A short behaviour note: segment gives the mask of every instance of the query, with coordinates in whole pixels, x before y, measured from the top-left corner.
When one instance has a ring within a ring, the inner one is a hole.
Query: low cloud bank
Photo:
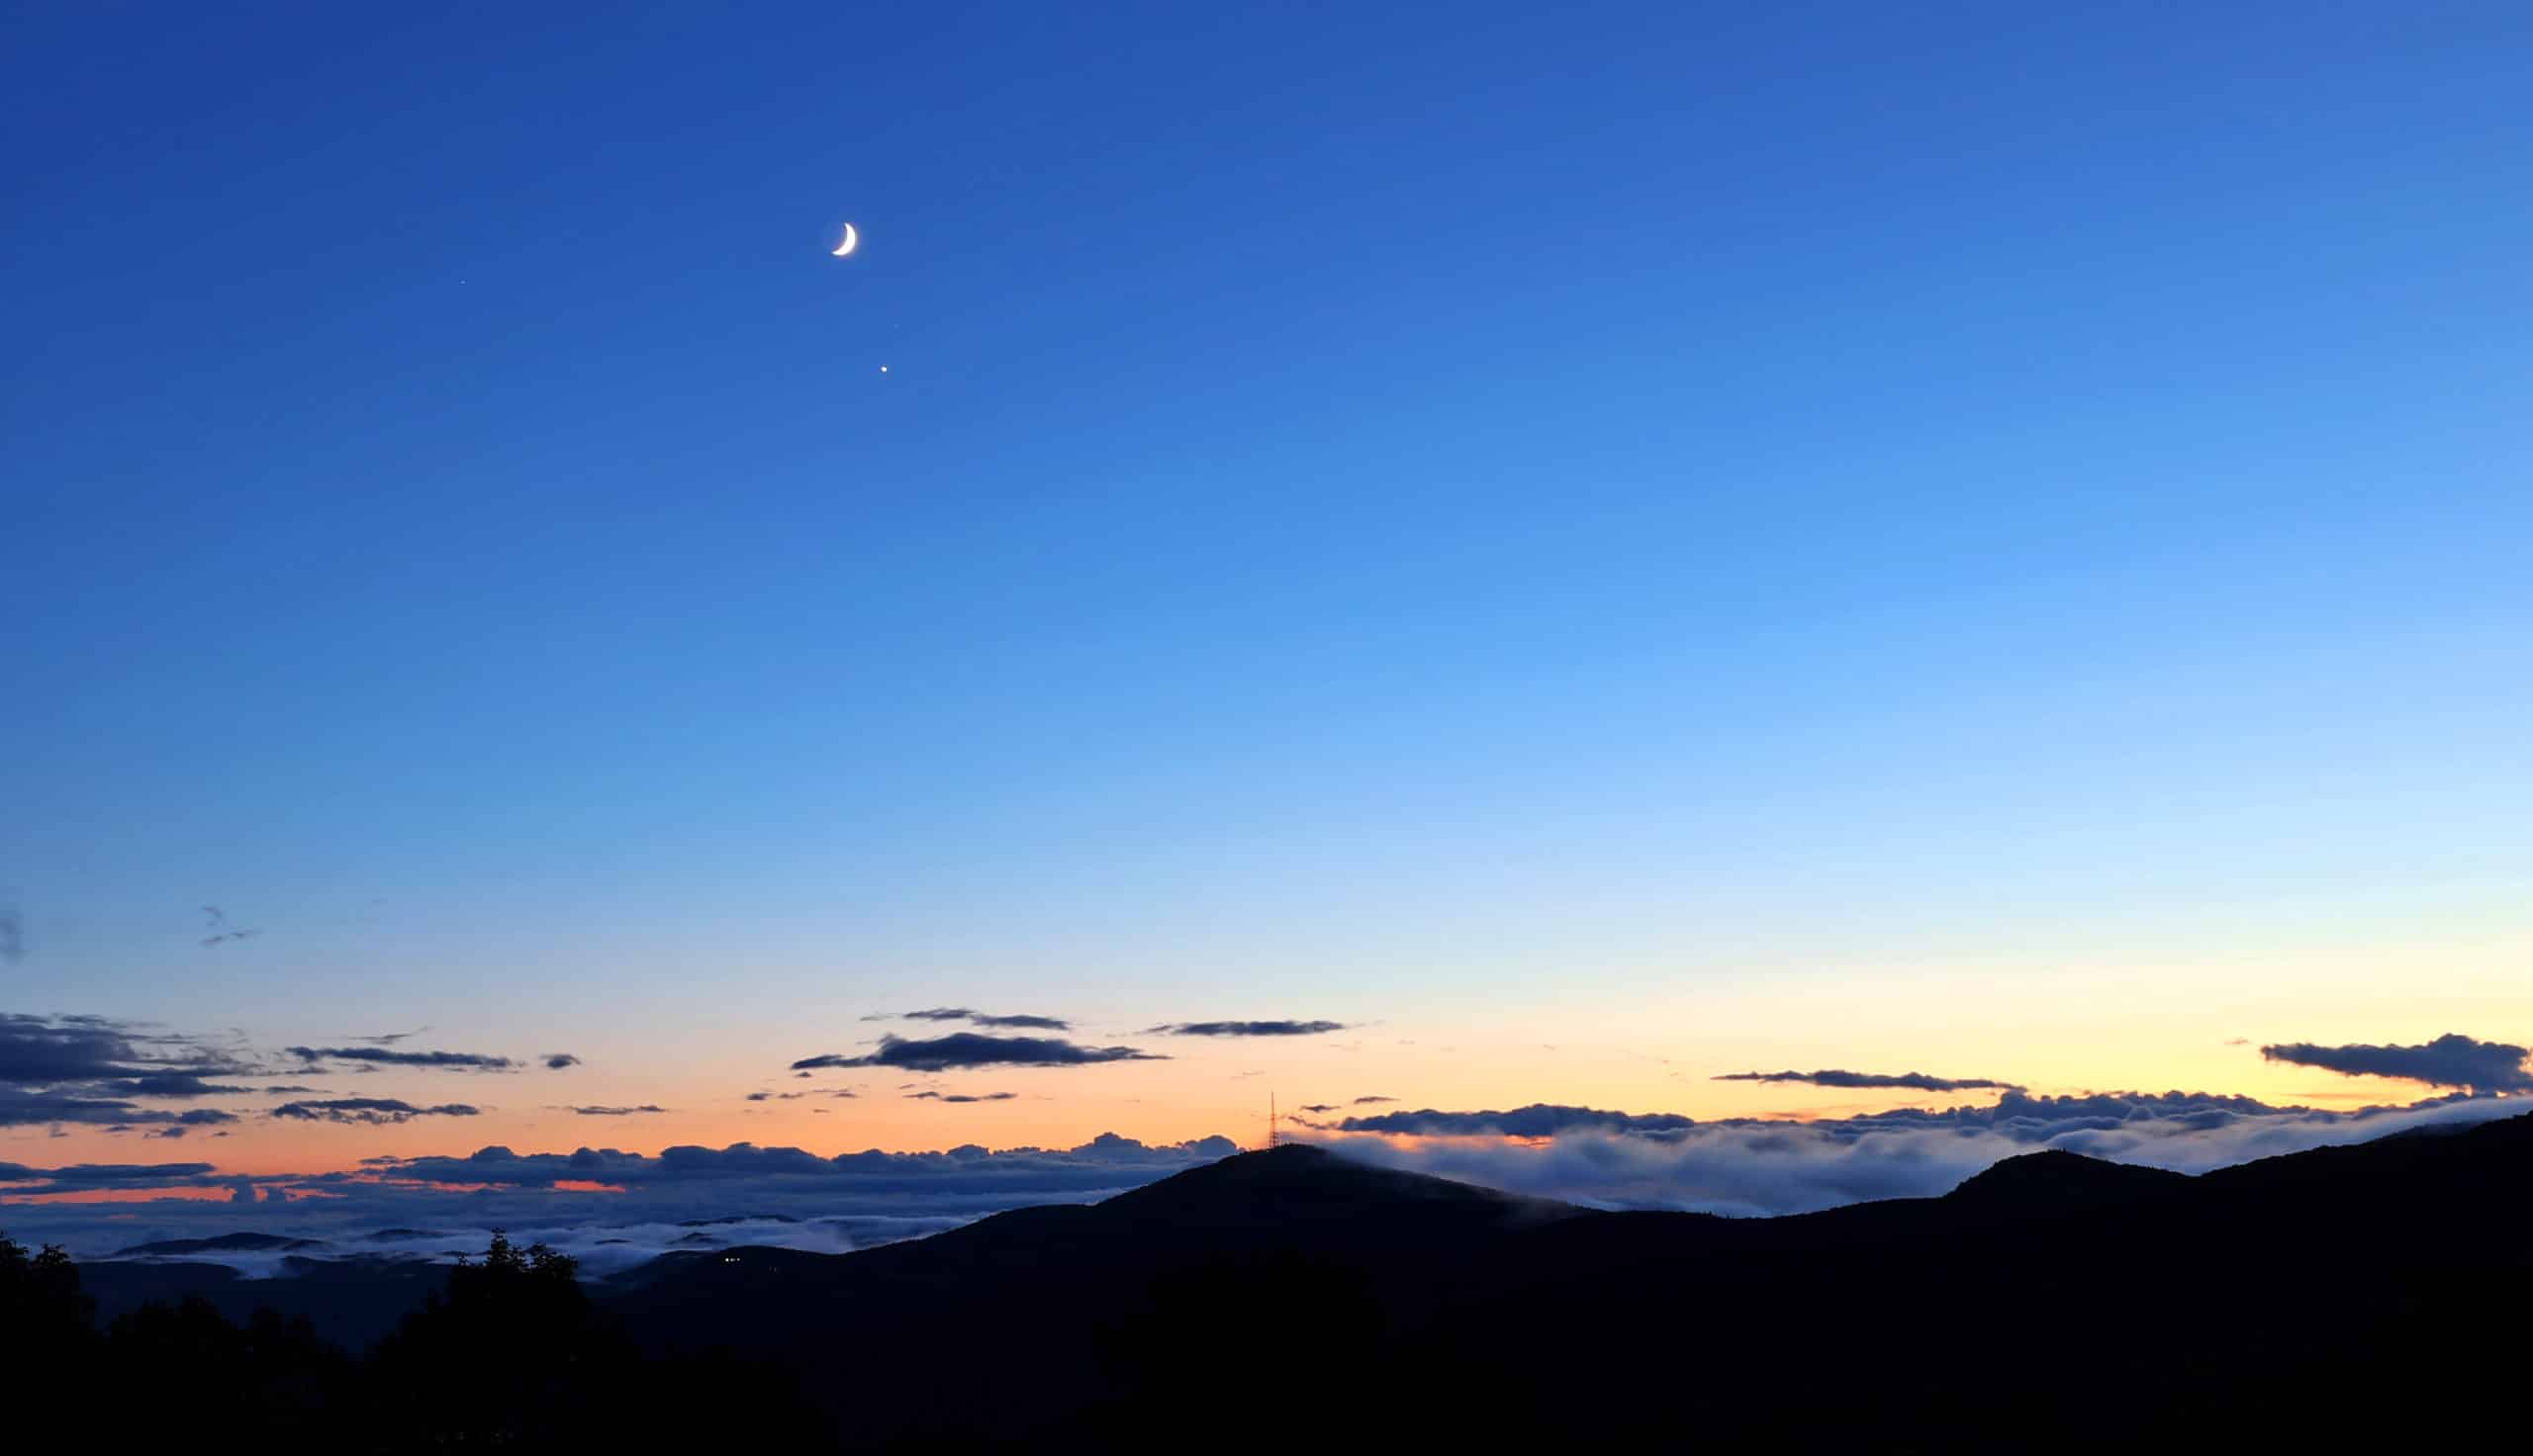
[[[102,1257],[141,1242],[249,1230],[328,1240],[307,1255],[444,1252],[434,1229],[462,1234],[444,1249],[483,1248],[485,1231],[497,1227],[573,1251],[620,1236],[649,1251],[607,1255],[628,1261],[662,1251],[623,1231],[628,1226],[678,1226],[691,1246],[757,1241],[828,1249],[933,1232],[1019,1206],[1095,1201],[1240,1150],[1220,1136],[1161,1146],[1105,1133],[1076,1147],[989,1149],[972,1144],[934,1152],[864,1151],[824,1156],[787,1145],[672,1146],[655,1155],[587,1146],[568,1153],[523,1153],[493,1145],[463,1155],[368,1158],[356,1172],[248,1177],[219,1172],[210,1162],[39,1166],[0,1161],[0,1228],[22,1241],[61,1241],[80,1257]],[[713,1221],[735,1218],[773,1225],[825,1225],[777,1239],[728,1236]],[[279,1256],[255,1253],[219,1260],[272,1273]],[[29,1203],[24,1196],[124,1194],[101,1202]],[[164,1196],[172,1190],[221,1190],[227,1200]],[[379,1240],[396,1229],[418,1238]]]
[[[1297,1138],[1375,1163],[1597,1207],[1679,1209],[1747,1217],[1803,1213],[1873,1199],[1938,1196],[2004,1157],[2050,1148],[2190,1173],[2323,1145],[2359,1141],[2426,1126],[2460,1126],[2533,1112],[2533,1098],[2460,1095],[2351,1112],[2266,1105],[2250,1098],[2177,1092],[2046,1097],[2009,1091],[1994,1107],[1915,1109],[1818,1122],[1736,1120],[1640,1130],[1599,1126],[1574,1115],[1596,1110],[1535,1107],[1508,1113],[1413,1113],[1359,1119]],[[1555,1135],[1523,1141],[1515,1129],[1556,1124]],[[1642,1115],[1597,1113],[1598,1118],[1643,1123]]]

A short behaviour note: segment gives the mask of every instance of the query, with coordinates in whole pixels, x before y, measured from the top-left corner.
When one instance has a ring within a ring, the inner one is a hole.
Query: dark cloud
[[[1771,1083],[1800,1083],[1838,1089],[1905,1089],[1932,1092],[1972,1090],[2005,1090],[2016,1084],[1986,1078],[1944,1078],[1913,1071],[1899,1074],[1864,1073],[1839,1069],[1824,1069],[1812,1071],[1745,1072],[1716,1075],[1713,1080],[1741,1081]]]
[[[126,1102],[92,1099],[43,1092],[32,1093],[0,1087],[0,1127],[25,1127],[69,1124],[122,1124],[129,1118],[151,1120],[151,1116]],[[173,1117],[164,1113],[155,1115],[155,1122],[173,1122]],[[54,1136],[67,1136],[55,1125]]]
[[[226,1075],[250,1070],[240,1059],[192,1037],[156,1032],[140,1024],[93,1016],[47,1016],[0,1012],[0,1083],[44,1085],[171,1074]]]
[[[481,1071],[505,1071],[515,1069],[517,1064],[512,1057],[440,1050],[403,1051],[377,1046],[334,1047],[293,1046],[284,1048],[288,1053],[311,1065],[326,1061],[347,1062],[375,1066]]]
[[[1126,1046],[1087,1046],[1053,1038],[997,1037],[972,1033],[955,1033],[940,1038],[912,1040],[884,1035],[878,1050],[862,1057],[828,1053],[792,1062],[793,1070],[840,1067],[883,1066],[908,1070],[933,1071],[999,1065],[1068,1066],[1119,1061],[1167,1058]]]
[[[418,1116],[478,1116],[479,1109],[462,1103],[421,1107],[396,1099],[346,1098],[286,1103],[271,1109],[269,1117],[295,1120],[373,1125],[403,1124]]]
[[[763,1091],[748,1093],[745,1100],[752,1102],[762,1102],[772,1099],[776,1094]],[[787,1098],[798,1094],[784,1094]]]
[[[1318,1115],[1322,1115],[1340,1110],[1337,1105],[1329,1104],[1308,1104],[1298,1107],[1297,1112]]]
[[[30,1091],[0,1086],[0,1127],[70,1125],[104,1126],[110,1131],[130,1131],[137,1126],[195,1126],[237,1121],[235,1114],[212,1109],[198,1109],[182,1113],[138,1108],[128,1101],[84,1097],[52,1091]]]
[[[542,1058],[543,1064],[549,1069],[562,1069],[581,1064],[583,1060],[576,1055],[568,1053],[547,1053]]]
[[[1269,1020],[1266,1021],[1221,1021],[1158,1025],[1145,1030],[1144,1035],[1163,1035],[1208,1037],[1284,1037],[1318,1035],[1347,1029],[1345,1024],[1332,1021]]]
[[[2527,1046],[2484,1042],[2458,1034],[2448,1034],[2421,1046],[2357,1044],[2327,1046],[2306,1043],[2264,1046],[2261,1050],[2265,1059],[2318,1068],[2349,1075],[2371,1075],[2482,1091],[2533,1090],[2533,1073],[2527,1072]]]
[[[113,1126],[199,1124],[228,1118],[195,1118],[140,1107],[135,1099],[184,1099],[252,1093],[250,1086],[213,1082],[209,1078],[253,1073],[256,1069],[232,1053],[193,1037],[162,1032],[139,1024],[94,1016],[47,1016],[0,1012],[0,1126],[70,1124]]]
[[[239,1114],[218,1109],[194,1109],[181,1113],[146,1112],[131,1115],[129,1123],[156,1126],[169,1131],[149,1136],[181,1136],[176,1130],[239,1123]],[[129,1125],[107,1127],[108,1132],[127,1132],[133,1129]]]
[[[1049,1016],[1020,1014],[998,1015],[984,1013],[965,1007],[938,1007],[901,1013],[884,1013],[863,1017],[864,1021],[914,1020],[938,1022],[963,1021],[982,1027],[1012,1030],[1071,1031],[1072,1025],[1068,1020]]]
[[[1468,1137],[1498,1136],[1522,1138],[1553,1138],[1576,1131],[1675,1138],[1695,1125],[1692,1119],[1676,1114],[1633,1114],[1573,1106],[1535,1104],[1507,1111],[1449,1112],[1430,1109],[1349,1118],[1338,1125],[1338,1131],[1416,1136]]]
[[[1005,1091],[986,1094],[953,1094],[927,1090],[903,1094],[908,1100],[931,1100],[955,1104],[967,1104],[1016,1099],[1017,1094]]]
[[[214,1172],[214,1164],[203,1162],[142,1164],[83,1164],[52,1168],[40,1168],[12,1162],[0,1162],[0,1183],[11,1196],[94,1192],[99,1190],[178,1187],[189,1186]]]
[[[295,1084],[272,1084],[262,1087],[262,1092],[269,1095],[310,1094],[324,1095],[326,1089],[311,1086]]]
[[[419,1035],[428,1032],[432,1028],[426,1026],[410,1031],[370,1036],[356,1036],[346,1039],[353,1041],[376,1046],[391,1046]]]
[[[217,1084],[206,1081],[200,1074],[191,1072],[157,1072],[109,1082],[102,1085],[114,1096],[183,1099],[217,1095],[253,1095],[256,1090],[253,1086]]]
[[[1385,1096],[1372,1095],[1354,1098],[1352,1104],[1358,1106],[1395,1103],[1398,1099]]]
[[[660,1114],[669,1111],[656,1105],[634,1106],[573,1106],[569,1110],[581,1116],[618,1117],[645,1114]]]

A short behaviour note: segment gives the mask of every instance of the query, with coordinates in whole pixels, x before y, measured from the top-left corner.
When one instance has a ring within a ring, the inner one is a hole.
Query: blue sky
[[[1771,988],[1995,972],[2077,1025],[2136,965],[2235,966],[2264,1017],[2296,1011],[2298,947],[2368,948],[2379,989],[2251,1036],[2520,1035],[2533,1002],[2486,991],[2524,953],[2528,604],[2528,21],[2508,6],[2132,7],[752,7],[733,12],[55,9],[11,21],[6,495],[0,875],[30,926],[8,1002],[292,1036],[426,1023],[652,1064],[695,1038],[776,1068],[912,995],[1135,1024],[1215,1015],[1328,1016],[1425,1041],[1577,1018],[1664,1046],[1731,1034],[1911,1060],[1862,1025],[1759,1025]],[[2439,1025],[2337,1025],[2446,985]],[[1502,1103],[1593,1088],[1511,1062]],[[195,944],[206,902],[266,934],[212,951]]]

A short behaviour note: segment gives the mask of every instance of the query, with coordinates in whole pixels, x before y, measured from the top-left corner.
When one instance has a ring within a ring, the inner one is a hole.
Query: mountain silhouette
[[[2130,1450],[2146,1444],[2411,1448],[2512,1412],[2519,1314],[2533,1294],[2533,1257],[2519,1231],[2533,1183],[2533,1116],[2457,1132],[2291,1153],[2193,1177],[2050,1150],[2003,1160],[1946,1194],[1769,1219],[1589,1210],[1368,1165],[1303,1144],[1239,1155],[1089,1205],[1013,1210],[932,1237],[839,1255],[747,1245],[671,1252],[591,1287],[608,1319],[663,1369],[756,1369],[799,1394],[843,1449],[1279,1449],[1326,1444],[1933,1451]],[[283,1254],[290,1278],[242,1281],[223,1267],[168,1261],[87,1265],[102,1312],[197,1291],[232,1319],[269,1302],[357,1346],[447,1283],[436,1265]],[[213,1239],[141,1247],[159,1253],[270,1246]]]
[[[1710,1442],[1794,1449],[2116,1449],[2179,1428],[2265,1442],[2302,1433],[2328,1448],[2365,1429],[2431,1430],[2469,1406],[2449,1392],[2426,1404],[2351,1402],[2422,1359],[2460,1375],[2512,1345],[2475,1291],[2486,1283],[2533,1293],[2518,1222],[2533,1191],[2533,1118],[2454,1134],[2301,1152],[2195,1177],[2049,1150],[2004,1160],[1941,1198],[1884,1201],[1778,1220],[1590,1211],[1364,1165],[1304,1145],[1235,1156],[1091,1206],[1018,1210],[922,1241],[838,1256],[745,1247],[661,1258],[624,1281],[613,1301],[643,1337],[670,1348],[719,1345],[790,1362],[865,1442],[1081,1441],[1159,1449],[1224,1425],[1252,1363],[1308,1380],[1311,1402],[1242,1407],[1235,1428],[1263,1447],[1336,1425],[1371,1440]]]
[[[2048,1150],[2008,1158],[1969,1178],[1945,1196],[1945,1202],[1958,1206],[1987,1208],[2019,1217],[2046,1211],[2077,1212],[2176,1193],[2190,1185],[2185,1175],[2154,1168],[2111,1162],[2061,1150]]]

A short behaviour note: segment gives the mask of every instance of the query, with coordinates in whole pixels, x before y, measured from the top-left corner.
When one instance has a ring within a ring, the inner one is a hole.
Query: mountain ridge
[[[2356,1388],[2434,1353],[2468,1377],[2486,1350],[2514,1348],[2488,1321],[2514,1291],[2533,1297],[2533,1261],[2515,1228],[2533,1187],[2533,1115],[2452,1134],[2292,1152],[2194,1177],[2049,1149],[2000,1161],[1938,1197],[1871,1202],[1783,1219],[1583,1209],[1377,1166],[1304,1143],[1227,1157],[1098,1203],[1014,1209],[930,1237],[840,1254],[744,1244],[665,1254],[593,1286],[597,1298],[646,1349],[759,1360],[791,1372],[853,1443],[1166,1446],[1166,1432],[1208,1419],[1225,1371],[1309,1359],[1332,1371],[1381,1371],[1380,1388],[1486,1391],[1485,1415],[1419,1405],[1315,1411],[1399,1440],[1456,1439],[1482,1445],[1671,1439],[1683,1422],[1724,1445],[1881,1449],[1889,1431],[1942,1432],[1945,1450],[2127,1449],[2185,1413],[2246,1441],[2300,1429],[2324,1445],[2343,1431],[2256,1392]],[[241,1282],[224,1267],[158,1262],[104,1264],[162,1296],[202,1269],[224,1311],[276,1295],[309,1300],[378,1333],[368,1280],[416,1302],[446,1277],[431,1265],[370,1271],[290,1253],[305,1279]],[[1809,1386],[1786,1352],[1897,1338],[1889,1358],[1842,1359],[1833,1385]],[[1553,1392],[1677,1390],[1652,1426],[1635,1406],[1559,1403]],[[2134,1405],[2108,1413],[2069,1395],[2109,1382]],[[1242,1420],[1288,1443],[1305,1437],[1273,1412]]]

